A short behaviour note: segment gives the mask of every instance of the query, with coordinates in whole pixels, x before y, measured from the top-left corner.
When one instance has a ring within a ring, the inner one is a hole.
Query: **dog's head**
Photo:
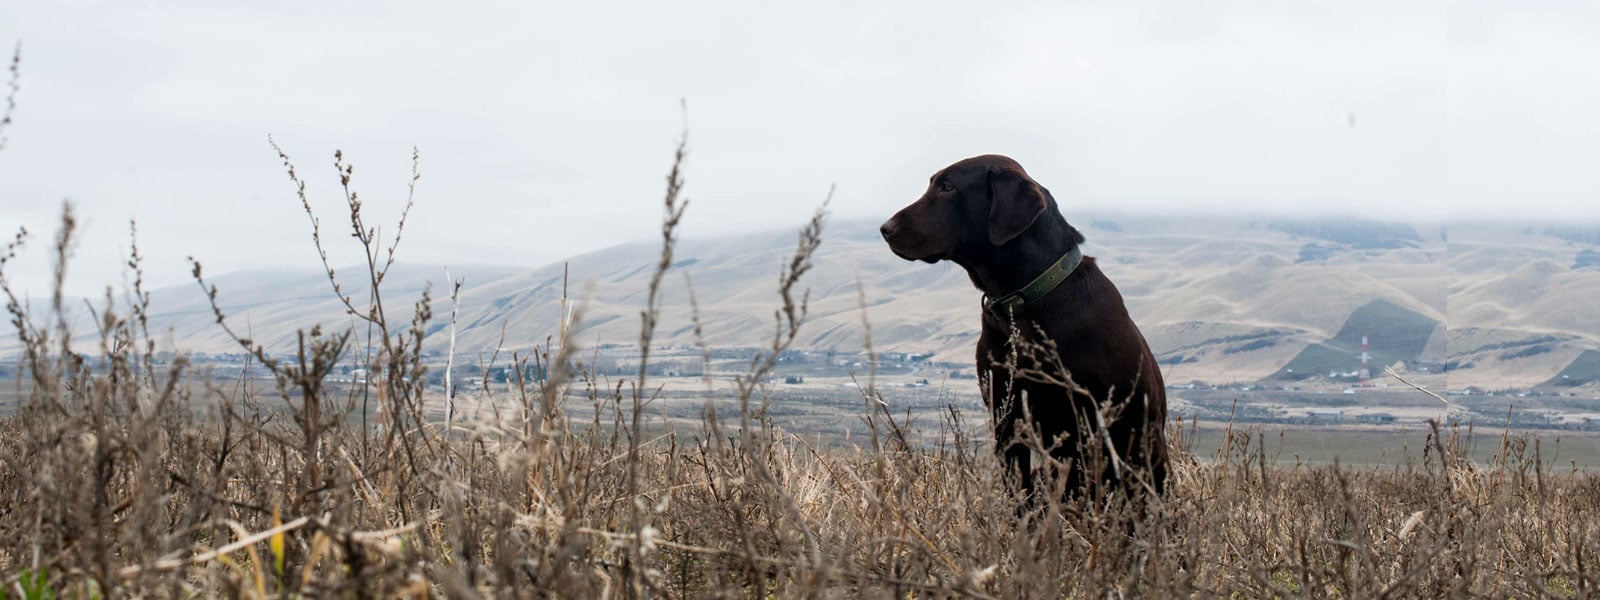
[[[880,232],[894,253],[908,260],[936,261],[974,255],[981,250],[1005,245],[1024,233],[1049,207],[1047,193],[1013,159],[998,155],[983,155],[959,161],[935,173],[926,192],[917,200],[894,215],[880,227]]]

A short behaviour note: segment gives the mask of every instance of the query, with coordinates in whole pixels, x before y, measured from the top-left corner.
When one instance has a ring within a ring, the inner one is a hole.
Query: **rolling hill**
[[[1092,215],[1074,219],[1089,239],[1086,250],[1116,282],[1171,381],[1229,382],[1318,377],[1359,368],[1360,335],[1370,336],[1374,372],[1392,364],[1430,369],[1451,368],[1450,386],[1520,387],[1590,378],[1600,347],[1600,314],[1591,301],[1600,294],[1600,269],[1585,262],[1595,246],[1584,239],[1532,227],[1452,226],[1447,241],[1445,228],[1350,220],[1303,221]],[[796,347],[852,353],[862,350],[868,321],[876,350],[931,354],[941,362],[970,363],[978,326],[978,294],[958,266],[903,262],[886,250],[873,222],[832,222],[804,284],[809,288],[809,313]],[[563,287],[583,313],[582,343],[637,344],[640,312],[659,249],[655,243],[628,243],[533,269],[490,266],[451,269],[465,280],[457,341],[462,352],[529,348],[553,336],[559,325]],[[683,240],[662,286],[660,344],[694,344],[691,285],[706,343],[718,347],[765,346],[774,333],[778,268],[794,250],[795,232],[777,231]],[[310,265],[306,271],[250,271],[213,278],[230,324],[278,352],[292,349],[296,329],[350,325],[325,276]],[[232,352],[238,350],[221,332],[197,285],[156,290],[151,324],[165,346],[183,351]],[[443,350],[449,309],[443,272],[439,267],[399,264],[384,283],[390,311],[407,311],[430,285],[434,295],[427,349]],[[368,291],[352,279],[344,291],[361,302]],[[16,353],[15,340],[0,342],[0,356]]]

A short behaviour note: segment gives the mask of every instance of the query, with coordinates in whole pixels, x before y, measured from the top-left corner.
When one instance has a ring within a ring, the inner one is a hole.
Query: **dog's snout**
[[[898,226],[897,220],[892,218],[880,225],[880,234],[886,239],[891,237],[895,232]]]

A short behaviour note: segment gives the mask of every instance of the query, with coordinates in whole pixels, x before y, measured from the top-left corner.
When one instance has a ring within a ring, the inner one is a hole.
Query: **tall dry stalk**
[[[8,140],[5,134],[12,123],[12,119],[16,106],[16,98],[20,90],[21,41],[18,41],[14,48],[13,56],[8,69],[9,75],[5,100],[6,105],[4,111],[0,113],[0,150],[4,149]]]
[[[443,375],[444,379],[445,413],[445,432],[450,432],[454,426],[455,390],[452,379],[457,337],[457,321],[459,312],[461,291],[465,278],[453,279],[446,267],[445,272],[445,279],[452,285],[450,295],[451,309],[449,325],[449,339],[446,362]]]

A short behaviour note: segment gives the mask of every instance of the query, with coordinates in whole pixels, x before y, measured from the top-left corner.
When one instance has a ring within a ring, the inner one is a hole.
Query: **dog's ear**
[[[988,173],[991,202],[989,217],[989,235],[991,243],[997,246],[1005,244],[1025,232],[1048,207],[1044,190],[1023,171],[1014,167],[992,167]]]

